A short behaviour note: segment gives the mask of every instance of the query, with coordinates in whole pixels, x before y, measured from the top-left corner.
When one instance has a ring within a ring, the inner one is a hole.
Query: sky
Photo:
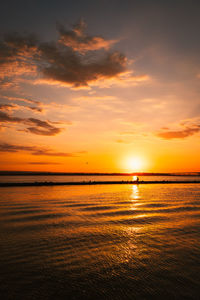
[[[200,37],[199,33],[200,23],[200,2],[196,0],[136,0],[98,0],[94,1],[86,0],[61,1],[41,0],[8,0],[1,3],[0,19],[0,170],[46,171],[67,172],[191,172],[200,171]]]

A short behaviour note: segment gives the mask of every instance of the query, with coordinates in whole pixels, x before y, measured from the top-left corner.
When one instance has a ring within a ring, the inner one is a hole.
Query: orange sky
[[[94,9],[95,21],[81,11],[70,23],[57,25],[57,33],[50,31],[54,20],[48,30],[40,35],[36,25],[36,36],[23,32],[21,23],[16,19],[18,33],[11,33],[2,36],[0,43],[0,160],[1,170],[18,170],[76,172],[132,172],[136,171],[159,172],[200,171],[200,151],[199,134],[200,130],[199,97],[200,63],[197,53],[200,46],[199,35],[194,38],[191,34],[197,32],[197,17],[194,9],[192,18],[183,39],[182,33],[187,15],[187,7],[184,6],[174,31],[173,25],[178,14],[178,10],[171,16],[170,6],[165,7],[164,1],[162,6],[158,6],[156,13],[154,4],[142,11],[140,5],[126,7],[126,13],[121,13],[124,23],[117,22],[117,18],[120,14],[120,5],[116,6],[113,21],[108,22],[112,10],[108,7],[108,14],[105,18],[105,23],[101,27],[100,14]],[[129,8],[135,12],[135,19],[132,20]],[[75,23],[81,13],[84,18]],[[171,21],[164,15],[164,10]],[[154,31],[157,27],[161,31]]]

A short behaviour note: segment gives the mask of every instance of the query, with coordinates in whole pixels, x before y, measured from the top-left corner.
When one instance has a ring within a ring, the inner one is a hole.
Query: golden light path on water
[[[200,234],[199,220],[200,212],[200,189],[197,184],[145,185],[133,184],[135,185],[110,185],[50,187],[2,188],[0,203],[0,285],[1,295],[11,299],[17,299],[23,289],[24,299],[53,299],[56,293],[57,298],[80,299],[98,299],[143,299],[167,297],[169,299],[183,299],[189,294],[193,300],[199,294],[200,278],[198,267],[200,263],[200,250],[199,246]]]

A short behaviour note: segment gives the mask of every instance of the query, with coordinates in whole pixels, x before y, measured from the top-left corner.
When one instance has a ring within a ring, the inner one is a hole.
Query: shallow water
[[[199,299],[200,287],[200,186],[196,184],[172,184],[167,186],[160,184],[156,185],[129,185],[69,186],[1,188],[0,215],[0,289],[1,299],[171,299]]]

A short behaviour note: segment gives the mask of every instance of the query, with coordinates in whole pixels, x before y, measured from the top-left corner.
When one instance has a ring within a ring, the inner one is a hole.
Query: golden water
[[[200,186],[196,184],[177,184],[165,185],[124,185],[70,186],[11,188],[0,188],[0,289],[1,299],[172,299],[199,299],[200,287]]]

